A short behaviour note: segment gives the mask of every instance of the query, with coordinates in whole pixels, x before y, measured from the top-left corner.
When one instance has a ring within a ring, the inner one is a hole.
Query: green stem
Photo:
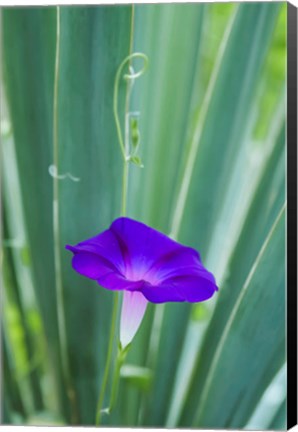
[[[62,371],[66,385],[67,394],[71,405],[71,420],[72,424],[76,424],[78,421],[76,411],[75,393],[71,382],[71,378],[69,372],[69,361],[67,351],[67,341],[64,308],[64,302],[62,276],[60,246],[59,206],[59,182],[58,171],[59,157],[58,146],[58,90],[60,63],[60,9],[58,5],[56,18],[57,22],[56,33],[56,46],[55,61],[54,84],[53,111],[53,162],[57,172],[57,175],[53,176],[53,229],[54,251],[55,279],[57,302],[58,329],[61,355]]]
[[[125,349],[119,348],[116,360],[113,378],[111,394],[109,406],[109,413],[112,410],[117,399],[118,387],[119,387],[120,371],[122,366],[124,362],[129,349],[131,345],[131,343],[124,348]]]
[[[113,111],[115,120],[118,139],[121,151],[123,157],[124,163],[128,162],[129,155],[127,152],[127,147],[124,143],[121,127],[118,111],[118,100],[119,88],[120,80],[123,68],[128,63],[129,65],[134,58],[139,58],[143,59],[144,63],[143,68],[139,71],[135,73],[126,73],[124,76],[125,79],[132,82],[137,78],[141,76],[146,71],[148,64],[148,59],[146,55],[142,53],[133,53],[128,56],[123,60],[118,69],[116,75],[114,86]]]
[[[126,57],[119,66],[116,75],[114,85],[113,110],[115,121],[118,139],[123,160],[122,194],[121,205],[121,215],[126,216],[127,196],[130,152],[129,139],[129,123],[127,120],[127,115],[129,111],[131,90],[134,80],[142,75],[147,68],[148,62],[147,56],[142,53],[133,53]],[[118,304],[118,293],[114,293],[114,299],[108,350],[102,384],[97,406],[96,419],[96,425],[100,424],[102,409],[111,365],[114,337],[117,318]],[[125,106],[125,131],[124,140],[122,133],[118,110],[119,87],[123,69],[128,64],[130,72],[123,75],[127,82],[127,88]],[[112,384],[110,404],[106,411],[109,413],[114,405],[116,398],[120,374],[120,370],[126,354],[127,349],[120,350],[117,357],[115,367]],[[141,58],[144,62],[143,68],[139,71],[135,73],[131,68],[131,61],[135,58]],[[130,49],[130,53],[132,50],[132,40],[131,38]],[[132,26],[133,24],[133,8],[132,10]]]
[[[103,405],[106,388],[109,374],[112,356],[114,336],[117,316],[118,306],[118,301],[119,295],[117,291],[114,295],[113,304],[112,316],[110,333],[109,340],[108,350],[105,367],[102,385],[98,401],[97,408],[96,421],[96,425],[100,424],[102,405]]]
[[[112,383],[112,387],[110,400],[109,407],[109,412],[113,409],[118,391],[119,380],[120,376],[120,371],[122,364],[122,363],[119,358],[119,356],[118,354],[116,361],[113,379]]]
[[[122,187],[122,198],[121,211],[121,215],[124,216],[126,215],[127,195],[128,183],[129,165],[129,163],[128,162],[124,162],[123,168]]]

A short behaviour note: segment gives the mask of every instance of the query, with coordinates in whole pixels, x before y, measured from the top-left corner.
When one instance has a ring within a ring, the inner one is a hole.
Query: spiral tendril
[[[148,65],[148,58],[145,54],[136,52],[130,55],[125,58],[120,65],[117,70],[114,86],[114,93],[113,108],[118,138],[122,155],[124,160],[125,161],[129,160],[130,156],[127,153],[124,142],[119,118],[118,109],[118,99],[119,87],[121,76],[123,69],[127,63],[136,58],[142,59],[144,63],[142,68],[136,72],[131,64],[129,64],[129,73],[125,73],[123,76],[124,79],[131,81],[130,85],[134,85],[133,84],[135,80],[143,75],[147,69]]]

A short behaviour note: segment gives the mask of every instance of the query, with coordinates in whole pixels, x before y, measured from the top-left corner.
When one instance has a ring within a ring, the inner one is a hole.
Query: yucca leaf
[[[278,430],[285,429],[286,421],[286,407],[287,407],[286,403],[286,399],[285,399],[280,406],[280,407],[271,423],[268,425],[268,429],[273,430]]]
[[[128,212],[160,229],[169,230],[170,212],[173,190],[173,180],[180,164],[181,155],[183,150],[195,74],[200,43],[204,10],[204,5],[163,5],[144,5],[135,7],[134,50],[146,53],[150,61],[148,71],[140,81],[136,82],[134,92],[135,100],[133,108],[140,111],[141,151],[145,170],[132,170],[130,203]],[[192,34],[192,41],[188,38]],[[159,207],[162,201],[162,209]],[[186,27],[190,33],[185,31]]]
[[[238,12],[237,18],[232,30],[233,32],[226,42],[227,46],[224,52],[224,57],[219,65],[219,69],[215,86],[211,93],[215,97],[208,102],[208,107],[207,116],[202,126],[206,133],[217,133],[217,140],[212,139],[212,147],[208,146],[209,141],[209,135],[204,136],[204,132],[202,132],[202,144],[200,141],[200,152],[197,159],[202,163],[201,169],[207,169],[208,161],[213,161],[215,153],[216,141],[218,144],[218,162],[222,160],[223,146],[226,146],[224,154],[230,157],[228,148],[233,145],[229,136],[243,131],[236,127],[242,123],[241,119],[237,119],[239,112],[235,106],[229,105],[231,109],[226,109],[224,115],[228,116],[226,121],[222,124],[222,114],[216,111],[217,107],[223,105],[223,100],[227,101],[229,97],[227,93],[235,91],[235,79],[236,79],[240,89],[246,89],[251,87],[250,83],[256,83],[260,68],[267,52],[269,42],[275,20],[277,10],[268,11],[258,9],[250,8]],[[175,352],[180,353],[178,335],[181,328],[181,334],[184,334],[183,325],[186,322],[181,315],[175,327],[175,317],[177,313],[174,306],[166,306],[172,310],[172,318],[168,320],[170,329],[166,328],[165,322],[164,333],[165,341],[170,342],[168,332],[170,331],[174,338],[173,344],[174,352],[169,351],[169,347],[159,353],[161,363],[157,369],[160,373],[160,377],[155,379],[159,387],[151,395],[154,406],[153,410],[159,410],[163,417],[165,412],[164,405],[168,399],[163,392],[166,391],[170,392],[172,380],[171,368],[167,368],[169,378],[167,384],[164,383],[165,375],[163,371],[168,360],[167,357],[176,358]],[[216,182],[215,187],[212,184],[193,179],[193,184],[197,192],[199,184],[204,185],[206,190],[199,195],[199,199],[210,199],[212,189],[216,190],[219,184],[220,180],[218,175],[214,175],[212,181]],[[247,57],[232,67],[229,58],[240,56],[238,50],[243,48],[247,43],[246,53],[251,52],[251,66],[246,73],[246,65]],[[256,33],[255,39],[246,38],[250,24],[246,22],[246,27],[241,24],[247,20],[247,12],[249,12],[252,21],[259,20],[260,31]],[[239,91],[239,102],[244,116],[247,112],[251,98],[251,93],[244,90],[244,92]],[[204,219],[195,207],[198,200],[197,198],[192,198],[192,207],[188,211],[188,215],[196,215],[200,214],[200,227],[196,227],[196,234],[201,228],[205,235]],[[148,412],[149,424],[162,424],[163,420],[155,418],[150,409]],[[212,129],[211,123],[218,125],[223,124],[231,129],[229,133],[223,133],[218,127]],[[156,169],[154,178],[162,173],[163,179],[167,178],[166,163],[164,168]],[[221,79],[226,82],[229,73],[233,73],[233,82],[230,80],[230,89],[226,86],[221,85]],[[259,43],[259,39],[264,37],[263,31],[267,35],[260,48],[255,49]],[[183,80],[179,81],[177,79],[174,82],[177,89],[184,85]],[[162,199],[162,211],[157,213],[158,217],[165,212],[164,205],[166,199]],[[189,229],[196,224],[194,221],[183,225]],[[155,154],[154,147],[154,143],[150,147],[151,154]],[[243,35],[243,45],[239,44],[239,39]],[[270,14],[271,20],[265,18],[267,12]],[[155,133],[156,128],[152,128],[149,133]],[[202,153],[204,150],[203,144],[205,142],[206,154]],[[208,179],[209,173],[208,176],[202,174],[202,178]],[[171,140],[171,151],[173,147],[173,140]],[[199,168],[195,168],[195,173],[199,172]],[[194,245],[194,236],[190,241]],[[156,151],[161,151],[161,144]],[[178,312],[181,314],[181,304]],[[235,105],[235,96],[232,101]],[[201,161],[206,157],[205,163]],[[222,103],[218,98],[222,97]],[[236,134],[234,144],[236,146]],[[172,114],[170,110],[168,117]],[[213,152],[211,157],[209,151]],[[210,166],[210,170],[215,168]],[[174,231],[176,230],[174,221]],[[176,214],[174,211],[174,220]],[[188,314],[185,315],[187,320]],[[169,178],[173,178],[172,174]],[[155,400],[159,400],[158,404]],[[196,245],[198,248],[198,241]]]
[[[120,215],[121,193],[121,154],[117,138],[112,106],[114,81],[118,66],[129,53],[131,18],[131,7],[119,7],[61,8],[60,66],[58,88],[58,174],[70,173],[80,181],[73,181],[68,178],[59,183],[60,228],[61,232],[60,244],[62,260],[62,280],[63,284],[69,365],[76,397],[75,405],[78,417],[76,421],[82,424],[92,424],[95,419],[95,410],[103,371],[110,325],[112,294],[99,287],[95,283],[77,275],[71,268],[69,252],[63,250],[66,244],[75,244],[102,231],[110,225],[111,221]],[[121,96],[118,107],[124,112],[126,86],[124,79],[121,83]]]
[[[286,395],[286,376],[287,370],[285,362],[281,368],[268,386],[263,393],[261,398],[258,402],[254,411],[251,417],[245,425],[245,429],[264,429],[269,428],[269,426],[274,420],[279,411],[281,406],[285,399]],[[286,419],[284,418],[283,430],[286,428]]]
[[[274,8],[270,7],[266,4],[240,4],[238,8],[226,41],[222,58],[218,66],[218,70],[210,98],[205,101],[208,105],[205,119],[201,127],[200,140],[196,141],[196,136],[193,137],[193,147],[197,148],[198,153],[194,153],[193,172],[185,209],[185,215],[181,229],[180,238],[195,246],[200,245],[201,254],[205,256],[211,239],[211,235],[231,174],[230,167],[234,162],[244,133],[243,126],[249,118],[251,105],[256,91],[261,67],[267,54],[278,11],[280,6],[276,4]],[[250,30],[253,22],[255,31],[252,36]],[[231,59],[237,59],[236,63]],[[195,226],[195,231],[191,228]]]
[[[26,418],[27,413],[23,403],[22,398],[21,392],[17,382],[15,378],[15,369],[12,364],[11,357],[9,353],[6,340],[7,338],[3,329],[3,321],[2,324],[2,332],[1,336],[2,346],[1,354],[2,352],[3,376],[3,385],[10,391],[6,391],[4,395],[4,404],[3,423],[9,423],[12,419],[14,413],[18,413],[21,418]]]
[[[261,379],[265,380],[272,376],[281,365],[285,357],[285,301],[280,294],[284,292],[285,265],[283,256],[285,237],[285,207],[283,206],[264,243],[245,282],[221,337],[214,355],[202,393],[195,420],[195,425],[214,427],[240,428],[244,426],[242,413],[247,411],[247,406],[258,399],[253,397]],[[265,271],[268,266],[275,271]],[[230,398],[223,398],[228,393]],[[275,299],[279,297],[279,303]],[[229,354],[233,351],[233,357]]]
[[[50,359],[56,378],[56,384],[60,390],[57,395],[60,399],[60,410],[64,411],[65,398],[60,359],[56,306],[55,283],[53,257],[52,220],[52,182],[48,172],[52,159],[52,111],[54,68],[55,30],[55,8],[19,9],[3,9],[3,37],[4,77],[5,87],[16,150],[17,164],[21,181],[21,191],[23,199],[25,222],[28,233],[28,238],[32,261],[32,268],[37,299],[39,303],[47,339]]]
[[[66,8],[61,13],[61,67],[59,85],[59,170],[65,169],[73,173],[77,170],[81,180],[80,184],[63,182],[61,189],[61,202],[67,195],[68,206],[61,208],[62,239],[59,247],[63,248],[66,243],[75,243],[86,236],[94,234],[106,226],[119,214],[120,194],[109,188],[111,175],[117,191],[122,187],[117,175],[121,160],[117,142],[112,111],[112,95],[115,73],[119,64],[128,53],[131,15],[131,8],[92,8],[88,9]],[[52,111],[56,30],[56,9],[19,10],[4,10],[5,79],[21,178],[27,179],[21,184],[25,203],[25,215],[28,228],[37,293],[40,302],[48,340],[61,387],[61,395],[66,398],[62,375],[56,306],[53,254],[52,188],[53,180],[49,174],[49,168],[52,164]],[[65,265],[64,283],[66,305],[70,294],[75,300],[66,310],[67,326],[69,330],[69,354],[72,359],[71,369],[76,385],[76,392],[80,393],[80,422],[93,423],[95,415],[95,407],[98,390],[100,366],[104,360],[106,334],[109,326],[109,305],[111,297],[99,289],[85,288],[86,283],[73,274],[66,251],[63,257]],[[84,158],[76,158],[79,165],[68,167],[72,158],[83,150]],[[82,328],[81,321],[88,317],[89,326]],[[74,69],[72,63],[76,58],[80,67]],[[87,59],[83,65],[79,53]],[[78,356],[78,364],[74,353],[74,343]],[[115,25],[118,29],[117,37],[113,31]],[[98,43],[90,44],[94,37]],[[89,343],[85,343],[88,333]]]
[[[131,179],[131,196],[140,197],[129,202],[129,212],[142,220],[166,231],[170,232],[170,209],[173,198],[173,179],[180,163],[188,120],[194,79],[196,72],[204,12],[204,8],[197,5],[149,5],[136,8],[135,16],[136,22],[134,35],[135,50],[145,52],[151,61],[146,75],[135,86],[135,108],[140,110],[141,147],[144,170],[140,171],[133,169]],[[168,324],[172,322],[172,318],[178,310],[181,315],[181,327],[169,337],[168,328],[160,342],[166,355],[156,362],[153,349],[159,350],[159,345],[154,348],[151,343],[147,365],[156,369],[152,389],[150,393],[150,405],[145,408],[143,421],[147,424],[156,424],[157,419],[163,415],[171,392],[170,380],[175,368],[175,362],[169,367],[166,356],[174,356],[182,342],[189,309],[187,305],[173,306],[166,312]],[[186,26],[194,37],[190,43],[188,34],[185,30]],[[156,321],[160,314],[156,309]],[[168,35],[161,39],[160,34]],[[142,31],[145,27],[147,32]]]
[[[40,367],[45,354],[43,349],[37,343],[35,336],[35,331],[32,327],[30,320],[34,317],[40,323],[40,315],[37,307],[35,295],[33,289],[32,272],[30,256],[30,251],[28,247],[24,225],[21,195],[15,153],[14,144],[10,130],[7,133],[2,135],[2,169],[3,199],[5,204],[4,225],[4,244],[5,284],[8,301],[4,310],[11,308],[18,312],[20,324],[24,335],[24,347],[27,359],[25,367],[28,371],[28,375],[32,388],[32,397],[34,401],[34,406],[37,410],[42,409],[44,402],[40,382]],[[40,328],[37,328],[40,334],[39,337],[45,337]],[[14,352],[15,356],[18,357],[18,353]],[[24,370],[19,372],[25,374]],[[14,199],[10,199],[13,195]]]

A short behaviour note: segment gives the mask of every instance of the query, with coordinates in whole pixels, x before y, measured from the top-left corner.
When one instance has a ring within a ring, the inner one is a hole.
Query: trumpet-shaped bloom
[[[213,275],[205,269],[196,250],[182,245],[163,234],[137,221],[125,217],[121,217],[113,222],[109,229],[98,235],[73,246],[66,245],[66,248],[73,252],[72,266],[78,273],[95,280],[103,287],[110,290],[123,290],[142,293],[147,300],[154,303],[175,302],[201,302],[211,297],[217,289]]]
[[[107,230],[98,235],[73,246],[66,245],[66,248],[73,252],[72,266],[79,273],[86,277],[96,280],[98,284],[107,289],[124,291],[121,322],[120,337],[123,346],[127,345],[133,337],[142,319],[148,301],[155,303],[174,302],[199,302],[209,299],[217,289],[214,277],[203,265],[197,251],[192,248],[184,246],[144,224],[126,217],[122,217],[115,220]]]

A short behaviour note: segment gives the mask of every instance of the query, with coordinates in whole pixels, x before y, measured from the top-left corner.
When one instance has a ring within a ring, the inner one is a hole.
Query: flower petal
[[[206,272],[199,258],[198,253],[194,249],[187,247],[181,245],[181,246],[175,249],[172,253],[165,255],[155,262],[144,276],[145,280],[153,284],[153,285],[171,277],[200,272]]]
[[[164,284],[161,286],[157,285],[153,285],[149,283],[145,283],[143,286],[141,291],[148,301],[153,303],[176,302],[184,302],[185,300],[181,294],[178,291],[174,285],[170,284]]]
[[[141,291],[148,300],[154,303],[175,302],[181,302],[185,301],[190,302],[200,302],[209,299],[217,289],[215,282],[208,278],[193,274],[193,275],[178,276],[167,279],[164,281],[157,285],[151,285],[150,283],[146,283],[141,289]]]
[[[131,219],[122,217],[114,221],[110,229],[117,238],[124,257],[126,268],[125,273],[126,277],[132,280],[139,280],[144,278],[144,274],[148,272],[152,266],[160,262],[160,266],[168,255],[175,254],[177,250],[184,249],[191,250],[199,261],[199,255],[195,250],[183,246],[161,233],[140,222],[135,221]]]
[[[127,279],[120,274],[115,272],[110,272],[106,274],[105,274],[98,278],[97,277],[97,282],[103,287],[107,289],[114,290],[122,290],[133,291],[140,290],[140,289],[143,285],[143,281],[131,281]]]
[[[66,248],[70,250],[75,254],[78,254],[84,252],[89,252],[95,254],[107,262],[109,262],[109,265],[113,265],[121,274],[124,269],[124,264],[122,252],[117,239],[113,233],[110,229],[108,229],[100,234],[77,244],[76,246],[67,245]]]
[[[148,302],[141,292],[132,292],[126,291],[123,295],[122,309],[121,313],[120,328],[120,342],[123,349],[131,342],[137,331],[140,325],[146,309]]]
[[[143,281],[137,282],[133,282],[127,279],[120,273],[116,269],[113,265],[99,256],[93,253],[87,252],[78,252],[74,254],[72,261],[72,265],[75,270],[82,275],[89,278],[94,279],[103,287],[107,289],[114,290],[128,290],[130,291],[137,290],[143,285]]]
[[[109,273],[117,271],[116,270],[113,265],[108,262],[104,260],[99,256],[93,253],[82,251],[84,252],[75,253],[72,260],[72,265],[75,270],[82,275],[95,280]]]

